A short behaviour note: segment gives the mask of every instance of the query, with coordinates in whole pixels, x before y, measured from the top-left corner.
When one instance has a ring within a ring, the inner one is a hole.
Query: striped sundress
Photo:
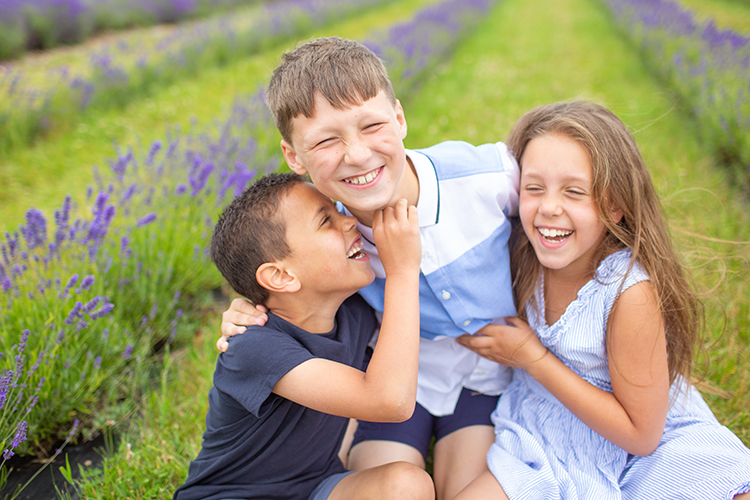
[[[657,450],[647,457],[633,456],[600,436],[575,416],[550,393],[523,370],[514,370],[513,380],[500,399],[492,418],[495,426],[496,440],[487,455],[489,467],[511,500],[530,499],[628,499],[730,499],[736,494],[750,491],[750,451],[729,429],[720,425],[696,389],[679,379],[672,386],[673,403],[668,413],[664,435]],[[608,316],[619,292],[649,278],[637,264],[626,274],[632,252],[626,249],[607,256],[599,266],[595,277],[584,286],[559,320],[551,326],[546,325],[543,315],[529,307],[527,311],[530,325],[547,348],[580,376],[598,388],[611,392],[605,337]],[[544,311],[543,281],[535,292],[540,311]]]

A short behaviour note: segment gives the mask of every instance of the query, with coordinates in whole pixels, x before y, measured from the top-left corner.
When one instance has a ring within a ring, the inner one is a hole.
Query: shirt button
[[[444,290],[442,292],[442,299],[446,300],[450,299],[451,295],[448,291]]]
[[[465,320],[463,323],[464,326],[468,326],[471,322],[471,320]]]
[[[485,375],[485,370],[477,370],[475,373],[478,375]]]

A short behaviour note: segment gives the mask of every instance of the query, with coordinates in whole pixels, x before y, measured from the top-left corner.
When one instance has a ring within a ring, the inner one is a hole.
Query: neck
[[[344,300],[353,294],[345,294],[341,293],[336,296],[322,296],[318,293],[314,298],[306,297],[301,291],[294,294],[271,294],[266,304],[270,312],[303,330],[315,334],[329,333],[335,327],[335,316]]]
[[[407,155],[406,160],[406,167],[392,198],[390,202],[393,206],[400,198],[406,198],[409,206],[416,206],[419,198],[419,181],[415,169],[411,160]],[[368,227],[372,227],[372,223],[374,212],[364,212],[351,209],[347,207],[352,214],[358,219],[358,221]]]

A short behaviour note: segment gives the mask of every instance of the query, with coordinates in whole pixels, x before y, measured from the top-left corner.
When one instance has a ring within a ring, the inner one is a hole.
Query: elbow
[[[413,400],[410,404],[406,403],[399,406],[399,407],[394,414],[395,416],[393,422],[397,423],[402,422],[409,420],[412,416],[414,412],[415,408],[415,403]]]
[[[396,399],[389,401],[384,401],[379,405],[380,421],[396,423],[403,422],[411,418],[415,409],[415,399],[413,394],[411,398],[406,398]]]
[[[653,453],[657,449],[661,439],[661,433],[657,436],[649,437],[638,440],[632,443],[624,449],[629,453],[636,456],[647,456]]]

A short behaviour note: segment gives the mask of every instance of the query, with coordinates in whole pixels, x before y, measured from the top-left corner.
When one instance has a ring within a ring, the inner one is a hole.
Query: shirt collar
[[[431,160],[425,154],[412,150],[406,150],[406,154],[414,166],[419,185],[419,195],[417,203],[417,207],[419,216],[419,227],[425,227],[437,224],[439,219],[439,208],[440,196],[438,180],[436,170]]]

